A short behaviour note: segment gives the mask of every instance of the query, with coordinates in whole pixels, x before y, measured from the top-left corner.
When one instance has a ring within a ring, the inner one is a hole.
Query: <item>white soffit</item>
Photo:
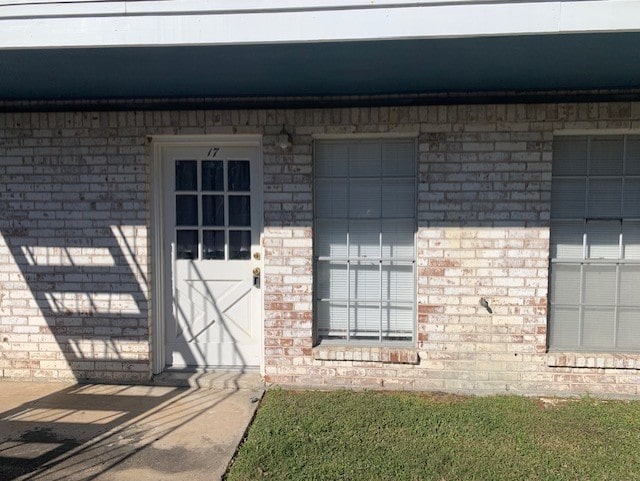
[[[505,3],[482,1],[419,1],[415,2],[358,0],[343,1],[277,0],[221,0],[214,2],[202,0],[168,1],[97,1],[93,0],[62,2],[47,0],[28,2],[0,0],[0,48],[35,48],[217,45],[267,43],[293,43],[366,40],[420,39],[460,37],[600,32],[640,31],[640,0],[552,2],[542,1]]]

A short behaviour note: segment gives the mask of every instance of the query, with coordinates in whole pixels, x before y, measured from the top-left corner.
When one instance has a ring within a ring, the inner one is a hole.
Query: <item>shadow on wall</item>
[[[146,245],[136,245],[137,239],[136,230],[144,227],[107,225],[93,230],[92,235],[81,232],[74,237],[70,237],[40,238],[30,236],[27,228],[3,229],[2,235],[29,289],[38,309],[34,309],[31,300],[20,291],[9,292],[4,302],[11,314],[0,339],[10,349],[6,356],[10,363],[9,369],[29,369],[34,377],[64,376],[70,367],[76,380],[122,381],[127,382],[143,381],[149,379],[149,332],[147,287],[148,283],[144,269],[138,264],[139,249],[146,249]],[[18,300],[12,297],[16,292],[23,297]]]
[[[243,331],[244,312],[239,316],[233,316],[232,310],[236,305],[241,304],[243,298],[251,295],[251,287],[245,286],[246,282],[236,281],[219,282],[224,286],[222,291],[214,289],[215,281],[209,280],[195,261],[189,265],[187,282],[175,282],[174,289],[175,313],[170,315],[176,329],[166,329],[166,362],[172,371],[187,371],[198,370],[206,366],[226,369],[230,367],[235,372],[246,372],[246,368],[250,365],[240,347],[239,336]],[[208,338],[213,331],[220,342],[209,342]],[[251,333],[250,322],[245,334]],[[174,363],[175,359],[179,359],[179,366]]]
[[[149,199],[150,166],[142,130],[127,130],[129,137],[115,128],[107,139],[104,129],[92,127],[111,120],[111,115],[76,114],[64,118],[64,123],[72,122],[87,128],[69,128],[49,131],[51,138],[36,141],[27,154],[11,155],[12,149],[32,140],[33,130],[22,130],[17,120],[15,129],[7,129],[6,139],[0,139],[0,173],[3,182],[0,189],[0,377],[17,378],[65,377],[85,381],[145,383],[151,376],[150,300]],[[188,367],[203,365],[203,346],[212,323],[222,332],[228,349],[241,367],[248,363],[237,349],[237,341],[227,323],[231,317],[212,289],[203,281],[200,293],[190,286],[184,293],[187,300],[199,294],[208,308],[203,313],[177,312],[176,329],[182,335],[170,340]],[[170,297],[171,292],[159,293]]]

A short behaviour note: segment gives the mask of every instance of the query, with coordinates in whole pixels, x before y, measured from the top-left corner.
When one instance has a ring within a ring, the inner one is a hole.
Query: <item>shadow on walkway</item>
[[[180,479],[192,481],[219,479],[226,469],[254,414],[261,391],[240,389],[215,390],[156,386],[84,385],[46,384],[6,381],[0,381],[0,479],[7,481],[29,480],[52,481],[98,480],[102,481],[134,479],[138,481]]]

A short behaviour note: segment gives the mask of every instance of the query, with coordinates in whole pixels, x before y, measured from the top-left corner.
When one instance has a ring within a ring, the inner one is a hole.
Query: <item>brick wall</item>
[[[99,379],[138,382],[150,377],[150,317],[149,135],[264,133],[264,215],[265,379],[271,384],[323,387],[338,386],[475,392],[640,395],[640,357],[546,352],[546,321],[550,180],[553,131],[564,129],[640,129],[640,103],[595,104],[447,106],[297,110],[0,114],[0,343],[0,377]],[[314,135],[389,135],[415,132],[419,139],[418,272],[418,339],[411,349],[313,347],[312,274],[312,144]],[[273,145],[283,124],[293,133],[294,147],[284,154]],[[493,314],[478,304],[482,296],[490,302]]]
[[[0,376],[15,378],[50,378],[97,379],[107,381],[139,381],[148,377],[149,346],[148,297],[149,245],[148,234],[148,166],[144,155],[145,141],[123,114],[12,114],[0,115],[0,277]]]
[[[457,106],[322,110],[296,118],[294,142],[298,155],[278,157],[285,163],[277,172],[282,173],[295,164],[311,164],[311,134],[368,134],[419,133],[418,274],[418,337],[415,349],[356,348],[312,345],[312,309],[305,309],[312,297],[306,289],[312,285],[311,265],[287,282],[284,273],[292,274],[308,254],[278,260],[274,285],[268,280],[267,322],[266,341],[266,380],[271,383],[298,386],[407,389],[486,393],[630,395],[640,395],[640,356],[580,353],[546,353],[550,188],[553,132],[559,130],[640,129],[640,105],[627,103],[600,104]],[[288,238],[311,236],[296,222],[294,228],[277,232],[278,246]],[[291,211],[311,213],[306,196],[304,202],[293,203]],[[492,315],[479,304],[480,297],[489,300]],[[306,286],[298,295],[292,289]]]

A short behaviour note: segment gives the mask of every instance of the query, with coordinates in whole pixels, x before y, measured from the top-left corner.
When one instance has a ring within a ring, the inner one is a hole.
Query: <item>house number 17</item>
[[[207,158],[211,159],[215,158],[218,153],[220,149],[219,147],[214,147],[210,149],[207,154]]]

